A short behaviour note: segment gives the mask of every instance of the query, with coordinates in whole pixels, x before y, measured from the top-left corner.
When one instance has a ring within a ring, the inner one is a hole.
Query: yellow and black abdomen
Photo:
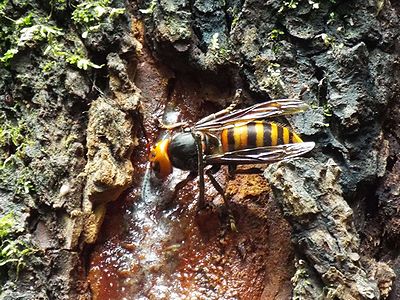
[[[281,144],[299,143],[303,142],[299,136],[288,128],[276,123],[260,121],[256,121],[245,124],[236,124],[234,127],[222,130],[221,137],[222,149],[224,153],[237,150],[248,149],[260,147],[283,145]]]

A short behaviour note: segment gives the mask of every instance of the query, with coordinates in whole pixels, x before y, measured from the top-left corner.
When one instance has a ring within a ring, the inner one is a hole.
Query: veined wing
[[[220,130],[239,122],[244,124],[254,120],[280,116],[302,112],[308,109],[308,105],[302,101],[297,99],[280,99],[256,104],[247,108],[236,110],[220,115],[223,111],[213,114],[202,119],[195,124],[194,130]]]
[[[261,147],[234,151],[221,154],[211,155],[205,157],[205,164],[210,164],[267,164],[289,159],[295,157],[299,156],[308,152],[312,150],[315,146],[315,142],[304,142],[298,143]]]

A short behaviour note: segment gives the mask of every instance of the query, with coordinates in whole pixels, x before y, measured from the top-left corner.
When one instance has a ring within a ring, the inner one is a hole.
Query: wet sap
[[[133,185],[116,202],[109,203],[99,239],[92,249],[88,260],[88,279],[94,300],[127,299],[271,299],[276,297],[287,300],[290,296],[290,278],[295,270],[286,267],[293,261],[293,252],[289,242],[290,230],[273,201],[269,197],[269,190],[263,178],[259,175],[238,176],[235,180],[226,182],[226,173],[221,171],[216,178],[227,190],[232,198],[232,207],[238,232],[230,231],[226,221],[220,218],[221,198],[213,188],[210,182],[206,181],[206,201],[215,203],[216,209],[197,212],[198,189],[196,180],[183,187],[176,199],[171,199],[175,184],[186,177],[187,173],[175,169],[166,182],[157,181],[150,174],[147,162],[147,142],[142,136],[131,160],[134,166]],[[208,87],[187,76],[169,80],[170,73],[153,61],[145,46],[135,74],[135,83],[143,92],[142,102],[145,128],[151,143],[156,142],[159,130],[154,119],[161,118],[168,124],[178,121],[187,121],[191,124],[202,117],[216,111],[216,106],[212,104],[204,105],[204,99],[210,98],[227,99],[230,93],[225,87],[220,93],[213,86]]]
[[[197,214],[197,202],[198,192],[196,179],[183,188],[176,199],[171,199],[175,185],[186,177],[187,173],[176,169],[166,182],[162,182],[152,176],[148,163],[145,141],[141,140],[140,145],[132,160],[136,161],[134,179],[134,185],[115,202],[109,204],[101,235],[90,256],[89,279],[93,299],[238,299],[244,296],[259,298],[264,287],[266,269],[263,257],[269,254],[266,245],[268,226],[264,221],[263,216],[265,209],[255,213],[244,209],[243,214],[236,212],[239,233],[231,232],[225,222],[219,217],[218,209],[203,211]],[[208,181],[206,187],[207,201],[222,202]],[[217,179],[223,182],[225,175],[222,171]],[[254,245],[254,239],[263,241],[261,245]],[[236,211],[242,211],[239,206]]]

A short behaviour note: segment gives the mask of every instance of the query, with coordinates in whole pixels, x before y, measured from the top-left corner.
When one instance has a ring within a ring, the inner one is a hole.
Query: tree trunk
[[[399,262],[397,250],[400,232],[398,187],[400,167],[398,160],[400,146],[399,67],[400,5],[390,0],[264,1],[144,1],[125,3],[118,1],[58,1],[29,3],[10,0],[0,4],[0,75],[0,171],[0,299],[346,299],[400,299],[398,279]],[[201,118],[229,106],[237,89],[243,90],[238,109],[271,99],[299,98],[311,107],[306,112],[275,120],[290,126],[306,141],[315,141],[316,148],[306,155],[270,165],[253,166],[265,174],[241,174],[231,178],[223,167],[215,176],[230,199],[237,232],[232,231],[223,201],[207,179],[205,189],[208,208],[198,211],[196,203],[199,192],[196,179],[174,192],[175,187],[187,174],[176,169],[165,183],[155,179],[148,167],[148,145],[165,136],[159,121],[169,124],[183,120],[191,126]]]

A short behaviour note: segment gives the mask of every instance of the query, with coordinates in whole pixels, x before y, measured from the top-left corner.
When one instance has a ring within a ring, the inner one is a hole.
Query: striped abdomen
[[[298,135],[286,127],[280,125],[272,122],[256,121],[243,125],[238,124],[228,129],[224,129],[221,133],[221,140],[223,152],[228,152],[238,150],[268,146],[273,146],[292,143],[301,143],[302,141]]]

